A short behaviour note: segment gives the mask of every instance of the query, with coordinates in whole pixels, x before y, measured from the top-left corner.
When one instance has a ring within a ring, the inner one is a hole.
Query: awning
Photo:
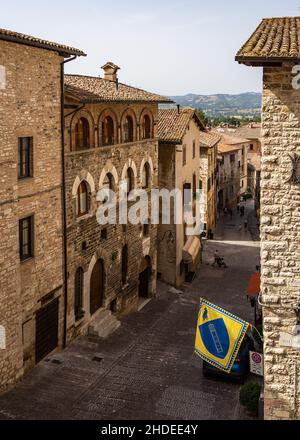
[[[195,263],[200,252],[201,248],[201,243],[199,238],[191,236],[188,240],[186,244],[183,249],[183,259],[184,263],[190,264],[191,263]]]
[[[247,294],[248,297],[254,297],[259,295],[260,294],[261,284],[261,276],[260,272],[255,272],[252,276],[249,283]]]

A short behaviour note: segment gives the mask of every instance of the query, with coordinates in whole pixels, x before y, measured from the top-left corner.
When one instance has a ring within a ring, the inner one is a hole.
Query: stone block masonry
[[[300,304],[299,290],[300,280],[300,185],[287,182],[291,174],[291,162],[289,158],[289,153],[300,153],[300,91],[292,88],[292,63],[286,63],[281,67],[264,68],[263,115],[262,176],[261,201],[261,214],[263,219],[261,228],[262,248],[262,290],[264,303],[268,305],[264,308],[265,340],[265,415],[266,419],[300,419],[300,350],[286,347],[280,347],[279,340],[281,332],[291,333],[293,328],[297,321],[293,307]]]

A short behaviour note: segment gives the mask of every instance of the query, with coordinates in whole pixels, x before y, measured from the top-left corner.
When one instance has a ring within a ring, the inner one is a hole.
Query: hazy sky
[[[192,93],[208,94],[217,93],[237,93],[261,90],[261,69],[246,68],[237,64],[233,59],[236,53],[264,17],[300,15],[300,1],[292,0],[252,0],[248,2],[241,0],[204,0],[150,0],[63,0],[39,1],[35,0],[17,1],[0,0],[0,27],[36,36],[77,47],[85,51],[89,56],[68,64],[67,72],[94,75],[102,75],[101,67],[108,59],[119,65],[122,69],[119,73],[120,81],[156,92],[168,95]]]

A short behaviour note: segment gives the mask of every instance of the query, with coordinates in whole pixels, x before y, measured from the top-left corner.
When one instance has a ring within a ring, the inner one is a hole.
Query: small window
[[[128,246],[126,245],[124,245],[122,251],[122,260],[121,264],[122,272],[122,283],[124,286],[127,282],[128,268]]]
[[[193,144],[193,159],[197,158],[196,157],[196,142],[194,139]]]
[[[78,189],[77,196],[77,214],[78,216],[82,216],[88,213],[89,209],[89,200],[88,187],[86,182],[82,181]]]
[[[143,189],[148,188],[150,185],[150,166],[148,162],[144,164],[142,175],[142,185]]]
[[[90,129],[88,120],[86,118],[82,117],[83,118],[80,118],[75,127],[75,149],[77,150],[81,150],[86,149],[90,147]]]
[[[123,127],[124,133],[124,142],[133,142],[134,134],[134,126],[133,119],[130,115],[126,116],[125,122]]]
[[[149,237],[150,233],[150,229],[149,220],[147,223],[143,223],[143,236],[144,238]]]
[[[112,145],[115,143],[114,138],[114,122],[112,118],[113,117],[107,116],[102,124],[102,144],[105,146]]]
[[[142,126],[142,138],[145,139],[149,139],[152,137],[151,134],[151,120],[149,116],[150,115],[145,115],[143,119]]]
[[[19,237],[20,257],[21,261],[24,261],[28,259],[33,258],[34,254],[33,248],[34,228],[34,221],[33,216],[30,216],[19,221]]]
[[[231,154],[230,157],[230,162],[233,163],[235,162],[235,154]]]
[[[187,157],[186,145],[183,145],[183,166],[184,166],[186,165]]]
[[[78,268],[75,275],[75,316],[76,322],[84,317],[83,306],[83,281],[84,273],[82,268]]]
[[[108,191],[113,191],[115,190],[114,179],[113,175],[111,173],[107,173],[105,177],[102,185],[102,189],[107,190],[107,196],[106,196],[104,201],[102,202],[111,202],[112,200],[113,194],[110,194],[112,193]]]
[[[21,179],[31,177],[33,176],[33,137],[21,137],[18,141],[18,178]]]
[[[197,177],[195,173],[193,175],[193,199],[196,199],[197,191]]]

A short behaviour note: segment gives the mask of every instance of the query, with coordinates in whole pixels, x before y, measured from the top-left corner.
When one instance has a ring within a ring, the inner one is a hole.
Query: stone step
[[[111,334],[120,326],[120,323],[112,313],[111,311],[107,310],[102,310],[97,313],[89,327],[89,332],[88,330],[89,335],[104,338],[108,337]]]

